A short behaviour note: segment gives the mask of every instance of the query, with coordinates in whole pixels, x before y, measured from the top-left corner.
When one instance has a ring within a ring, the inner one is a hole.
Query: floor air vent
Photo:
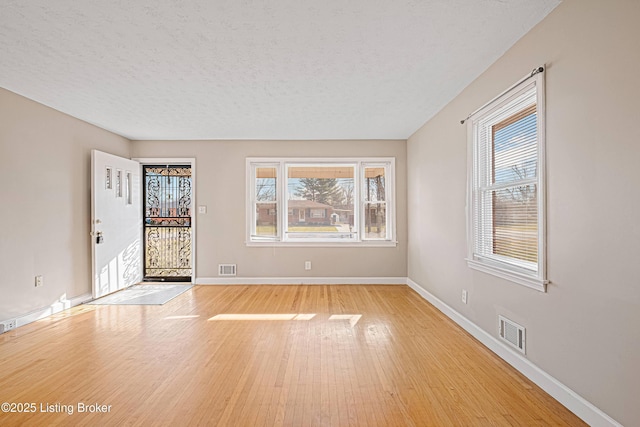
[[[236,276],[236,264],[219,264],[219,276]]]
[[[499,315],[499,334],[500,338],[510,345],[517,349],[519,351],[524,354],[525,352],[525,328],[510,320],[504,317]]]

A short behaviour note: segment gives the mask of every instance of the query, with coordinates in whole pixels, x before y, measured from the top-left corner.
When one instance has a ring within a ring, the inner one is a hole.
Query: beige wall
[[[640,425],[640,369],[636,368],[640,351],[640,275],[635,265],[640,254],[640,134],[638,109],[640,64],[639,1],[566,0],[407,142],[397,141],[137,141],[133,143],[0,88],[0,195],[2,200],[0,237],[0,321],[50,306],[63,295],[74,297],[91,291],[89,229],[89,151],[94,148],[125,157],[197,157],[197,205],[208,205],[208,214],[198,216],[198,277],[217,277],[217,263],[237,263],[240,277],[362,276],[381,277],[409,277],[494,336],[498,314],[505,315],[527,327],[527,358],[624,425]],[[545,294],[469,269],[465,262],[466,129],[458,121],[510,85],[535,66],[547,63],[548,273],[552,282]],[[245,246],[245,158],[251,156],[396,156],[398,244],[396,248],[261,248]],[[35,289],[33,283],[35,274],[44,274],[45,287]],[[461,289],[469,290],[469,304],[460,302]],[[313,271],[304,271],[305,260],[313,261]]]
[[[216,278],[218,263],[236,263],[239,277],[406,277],[406,246],[407,238],[406,215],[406,140],[378,140],[373,141],[134,141],[132,145],[132,157],[196,157],[196,196],[198,205],[207,205],[208,213],[197,215],[197,278]],[[249,157],[303,157],[307,156],[328,157],[351,156],[387,156],[396,158],[397,218],[398,246],[391,248],[318,248],[249,247],[245,246],[246,226],[246,182],[245,159]],[[304,271],[304,263],[307,259],[312,262],[312,271]]]
[[[3,206],[1,211],[0,268],[3,276],[0,280],[0,321],[21,316],[49,307],[62,297],[71,298],[91,292],[90,217],[90,150],[97,149],[125,157],[197,157],[197,203],[209,206],[208,214],[198,216],[198,277],[217,277],[217,263],[237,263],[239,276],[244,277],[363,277],[406,277],[406,141],[306,141],[302,142],[270,141],[137,142],[132,144],[126,139],[0,88],[0,174],[3,184],[0,189]],[[247,156],[386,156],[396,157],[397,189],[398,246],[391,248],[261,248],[245,246],[245,160]],[[35,275],[44,275],[45,286],[34,288]],[[304,271],[305,260],[312,260],[313,270]],[[218,208],[223,200],[225,208]]]
[[[90,151],[95,148],[122,156],[129,156],[129,141],[113,134],[0,88],[0,194],[0,273],[0,320],[21,316],[37,310],[49,307],[63,296],[70,298],[91,292],[90,215]],[[35,288],[34,283],[36,275],[44,275],[44,287]]]
[[[640,255],[640,133],[639,120],[640,76],[640,1],[565,1],[447,106],[408,140],[409,277],[495,337],[498,314],[502,314],[527,327],[527,358],[624,425],[640,425],[640,368],[640,274],[637,266]],[[459,121],[512,84],[536,66],[546,63],[548,246],[548,293],[541,293],[468,268],[465,263],[466,129]],[[461,289],[469,290],[469,304],[461,304]]]

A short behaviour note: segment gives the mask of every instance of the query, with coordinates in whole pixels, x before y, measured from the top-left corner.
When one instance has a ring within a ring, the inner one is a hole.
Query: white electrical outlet
[[[0,323],[0,333],[3,333],[16,328],[16,320],[14,319]]]
[[[39,287],[43,286],[44,282],[43,281],[43,277],[42,275],[38,275],[36,276],[35,277],[35,287]]]
[[[462,293],[462,302],[465,304],[467,304],[467,299],[468,293],[467,295],[467,290],[464,290],[463,288]]]
[[[311,270],[312,266],[311,268],[311,261],[305,261],[305,270]]]

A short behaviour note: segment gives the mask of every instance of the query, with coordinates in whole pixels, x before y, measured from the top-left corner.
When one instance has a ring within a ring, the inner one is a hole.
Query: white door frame
[[[191,243],[192,263],[191,261],[192,274],[191,283],[196,284],[196,242],[197,238],[196,227],[197,223],[196,184],[196,158],[132,158],[136,161],[140,163],[141,189],[141,195],[144,194],[144,185],[143,166],[148,165],[189,165],[191,169],[191,181],[192,185],[191,210],[192,214],[191,221],[192,239]],[[141,252],[142,259],[141,262],[141,277],[144,277],[144,260],[145,254]],[[140,231],[142,242],[144,241],[144,225],[143,223]],[[140,207],[142,211],[144,204],[144,200]],[[144,212],[142,214],[144,218]]]

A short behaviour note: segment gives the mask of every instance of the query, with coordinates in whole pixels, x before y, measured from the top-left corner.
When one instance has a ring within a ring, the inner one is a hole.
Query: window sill
[[[505,279],[510,281],[541,292],[546,292],[546,286],[548,282],[547,280],[507,269],[488,264],[477,260],[467,259],[467,263],[470,268]]]
[[[365,248],[378,247],[397,247],[397,241],[377,241],[355,242],[292,242],[270,241],[265,241],[263,242],[245,242],[247,247],[271,247],[269,248],[278,247],[307,247],[311,248],[328,247],[336,248],[353,247]]]

